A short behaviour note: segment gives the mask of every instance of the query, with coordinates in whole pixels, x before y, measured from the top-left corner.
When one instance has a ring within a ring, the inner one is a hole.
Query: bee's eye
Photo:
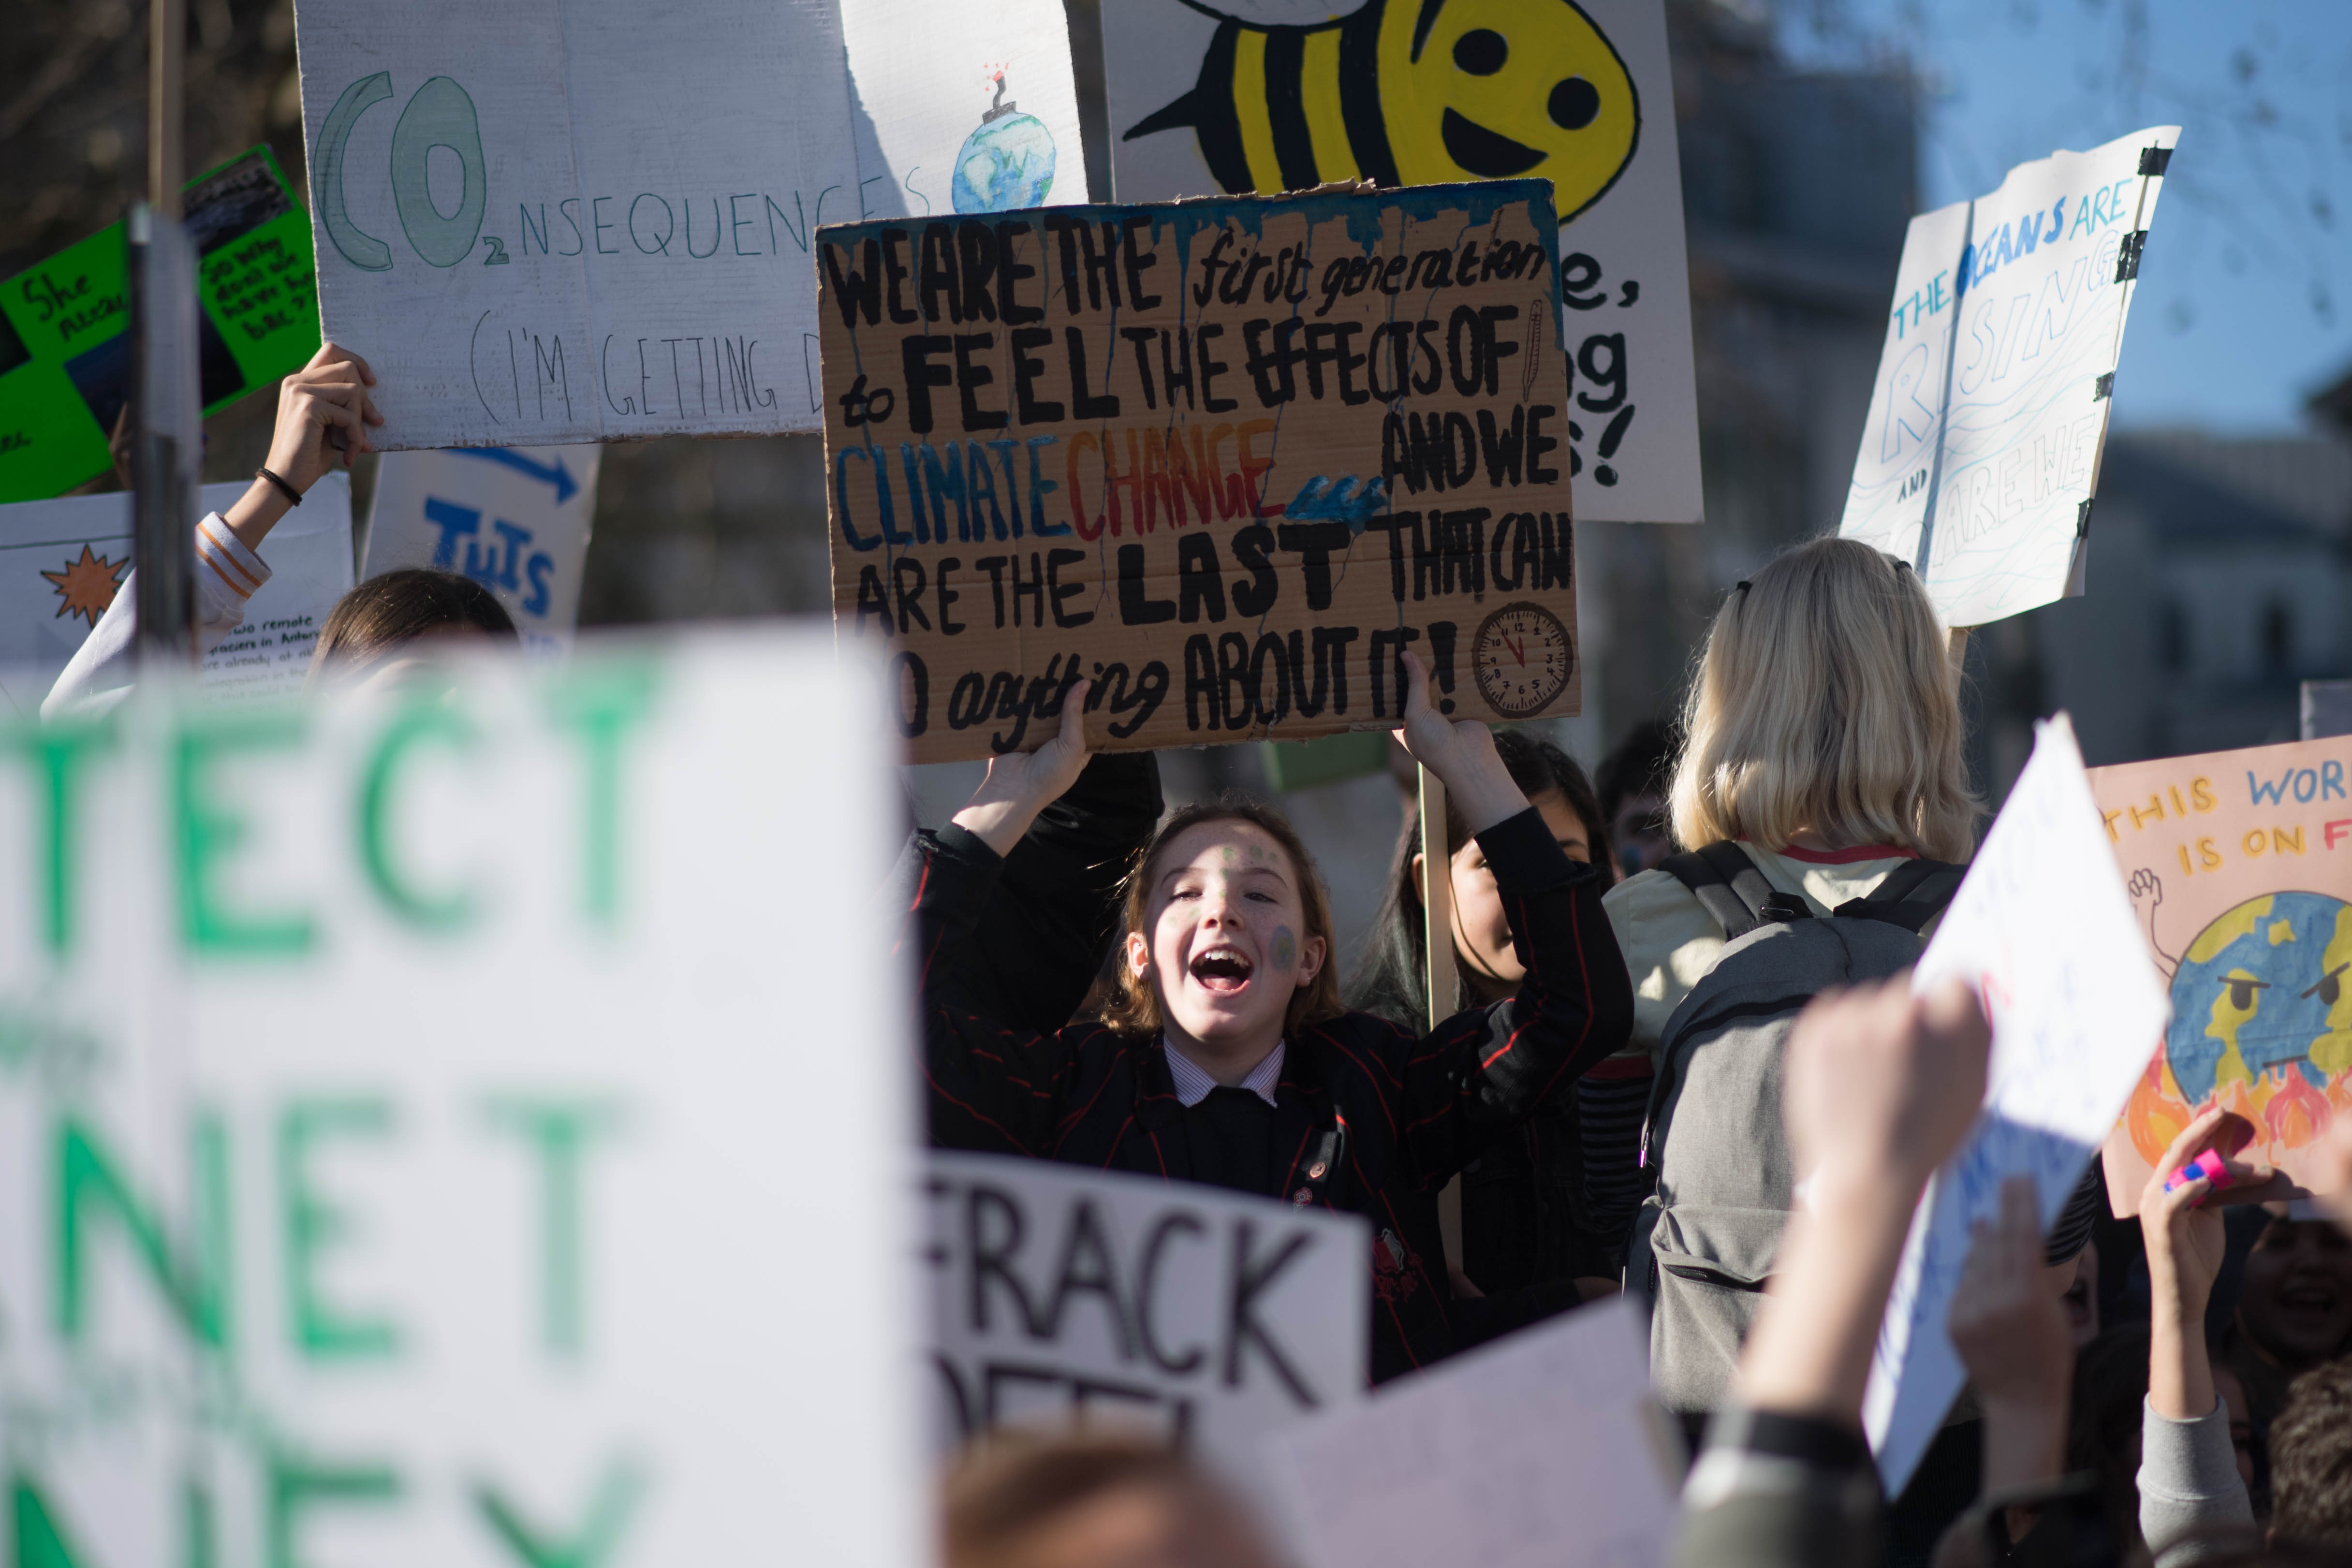
[[[2324,1005],[2332,1008],[2337,1004],[2341,995],[2341,970],[2325,976],[2315,989],[2315,994]]]
[[[1593,85],[1580,77],[1571,77],[1558,83],[1549,94],[1549,113],[1553,121],[1562,129],[1571,131],[1583,129],[1595,120],[1601,109],[1600,94]]]
[[[1480,28],[1464,34],[1454,47],[1453,57],[1457,68],[1468,74],[1478,76],[1491,76],[1501,69],[1507,57],[1507,43],[1502,36],[1489,29]]]
[[[2242,1011],[2252,1009],[2254,1004],[2254,985],[2252,980],[2232,979],[2229,980],[2231,1006]]]

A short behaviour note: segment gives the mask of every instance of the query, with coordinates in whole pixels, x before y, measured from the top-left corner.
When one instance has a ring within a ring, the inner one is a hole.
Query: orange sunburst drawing
[[[95,554],[88,544],[84,544],[79,559],[68,561],[60,572],[41,571],[40,575],[51,583],[61,601],[56,617],[80,616],[93,630],[96,622],[114,601],[121,576],[131,564],[130,557],[119,562]]]

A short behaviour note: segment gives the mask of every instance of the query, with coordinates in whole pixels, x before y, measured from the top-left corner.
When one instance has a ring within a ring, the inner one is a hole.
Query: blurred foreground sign
[[[2002,1182],[2018,1175],[2034,1180],[2038,1224],[2046,1235],[2116,1118],[2164,1025],[2166,1007],[2099,823],[2071,725],[2063,714],[2037,726],[2036,746],[1912,975],[1915,990],[1957,977],[1978,991],[1993,1028],[1984,1108],[1965,1143],[1931,1179],[1917,1208],[1887,1304],[1864,1406],[1864,1421],[1888,1497],[1899,1496],[1967,1379],[1948,1332],[1948,1314],[1971,1246],[1971,1223],[1998,1218]]]
[[[1543,1322],[1376,1391],[1363,1406],[1302,1424],[1267,1440],[1264,1449],[1297,1552],[1313,1568],[1413,1568],[1433,1562],[1475,1563],[1484,1568],[1651,1568],[1668,1560],[1682,1465],[1681,1447],[1649,1395],[1646,1334],[1633,1305],[1622,1296]]]
[[[855,895],[814,901],[802,889],[870,883],[887,861],[889,785],[873,700],[820,638],[741,635],[592,649],[559,677],[484,659],[373,705],[220,708],[144,689],[100,727],[16,727],[0,768],[0,1415],[20,1556],[111,1568],[170,1563],[479,1565],[724,1562],[757,1541],[777,1560],[901,1567],[921,1559],[921,1469],[913,1423],[905,1049],[891,1009],[887,934]],[[823,768],[795,765],[819,736]]]
[[[2061,152],[2011,170],[1997,192],[1915,217],[1909,225],[1873,399],[1840,531],[1914,563],[1948,626],[1975,626],[2083,591],[2086,542],[2121,340],[2139,263],[2179,128],[2158,125],[2084,152]]]
[[[1398,724],[1406,651],[1428,663],[1445,713],[1506,721],[1578,713],[1580,691],[1554,219],[1549,182],[1494,183],[1021,213],[995,220],[845,225],[819,231],[835,621],[843,642],[889,652],[898,724],[914,762],[964,759],[1034,746],[1053,731],[1065,693],[1086,677],[1091,743],[1118,749],[1308,736]]]
[[[1307,1415],[1355,1404],[1365,1386],[1373,1279],[1369,1229],[1360,1218],[1188,1183],[1171,1183],[1019,1158],[932,1152],[927,1183],[935,1348],[934,1437],[945,1448],[995,1427],[1124,1427],[1198,1452],[1245,1486],[1255,1482],[1260,1437]]]

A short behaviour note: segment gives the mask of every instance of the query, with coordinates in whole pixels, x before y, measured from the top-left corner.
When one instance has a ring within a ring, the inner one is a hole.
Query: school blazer
[[[1569,861],[1532,808],[1476,835],[1496,876],[1527,978],[1514,998],[1456,1015],[1426,1038],[1359,1011],[1303,1027],[1291,1037],[1276,1093],[1276,1146],[1291,1150],[1276,1198],[1364,1215],[1373,1228],[1371,1375],[1375,1382],[1425,1365],[1454,1347],[1435,1197],[1447,1180],[1554,1092],[1622,1046],[1632,1030],[1633,996],[1590,866]],[[958,949],[988,907],[1003,862],[976,837],[952,826],[918,837],[922,870],[908,914],[925,1011],[924,1068],[932,1141],[939,1147],[1025,1155],[1177,1180],[1190,1177],[1182,1136],[1171,1135],[1181,1113],[1160,1043],[1087,1021],[1046,1033],[1003,1023],[971,1007],[950,969],[934,969],[934,956]]]

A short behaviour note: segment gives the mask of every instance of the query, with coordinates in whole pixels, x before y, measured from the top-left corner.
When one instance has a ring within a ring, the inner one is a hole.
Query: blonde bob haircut
[[[1859,541],[1827,536],[1790,549],[1731,594],[1714,619],[1685,707],[1685,745],[1671,787],[1669,806],[1675,837],[1687,849],[1732,839],[1783,850],[1802,829],[1837,847],[1889,843],[1937,860],[1961,862],[1971,852],[1979,806],[1967,780],[1958,674],[1927,593],[1909,567]]]

